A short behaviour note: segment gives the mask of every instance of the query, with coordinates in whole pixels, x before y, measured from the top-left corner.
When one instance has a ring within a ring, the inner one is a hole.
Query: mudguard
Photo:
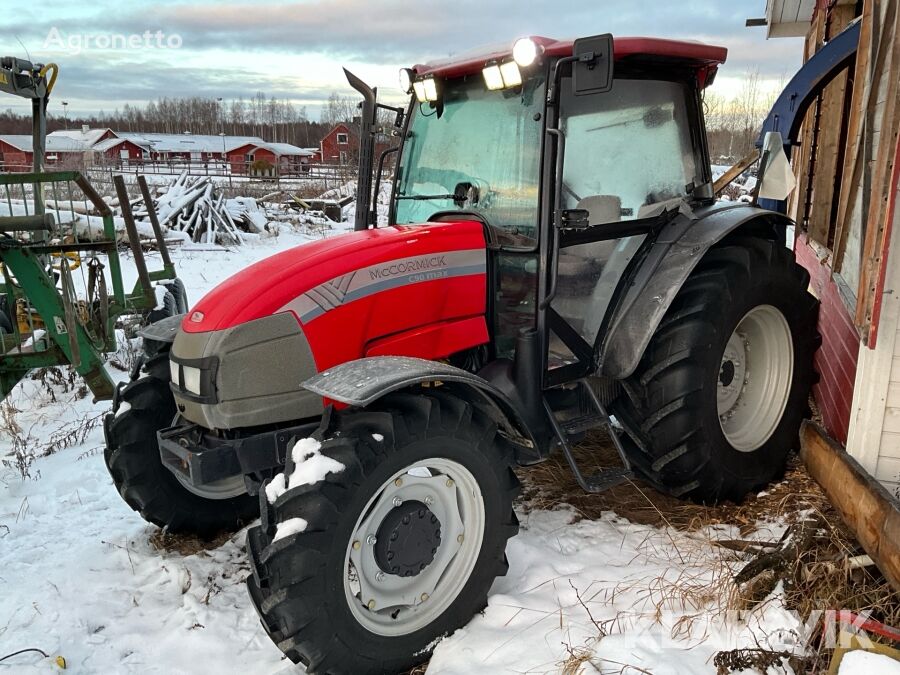
[[[665,226],[642,261],[625,295],[616,307],[599,348],[598,362],[600,374],[618,380],[624,379],[633,374],[649,342],[680,289],[705,253],[728,234],[755,221],[768,227],[770,232],[775,225],[783,235],[785,227],[794,223],[785,215],[747,204],[719,204],[691,212],[682,212]]]
[[[444,384],[456,383],[480,394],[489,405],[491,415],[505,431],[510,440],[529,448],[537,448],[536,442],[517,409],[505,394],[488,381],[474,374],[443,362],[409,357],[375,356],[348,361],[319,373],[301,384],[304,388],[327,399],[355,407],[365,407],[389,393],[415,385],[439,381]]]
[[[178,314],[162,319],[139,330],[137,334],[142,338],[155,341],[161,343],[173,343],[186,314]]]

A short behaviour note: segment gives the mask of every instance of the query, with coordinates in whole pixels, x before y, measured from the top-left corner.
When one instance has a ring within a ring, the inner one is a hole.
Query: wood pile
[[[155,209],[160,226],[165,230],[183,233],[190,241],[198,243],[232,245],[244,243],[248,237],[262,234],[267,231],[268,220],[254,199],[226,199],[209,177],[190,177],[185,171],[170,184],[155,190],[157,194],[150,206]],[[148,206],[141,197],[131,203],[136,221],[149,221]]]

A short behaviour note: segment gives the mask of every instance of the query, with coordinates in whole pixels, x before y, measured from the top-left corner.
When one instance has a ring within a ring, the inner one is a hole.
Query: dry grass
[[[589,494],[580,489],[560,452],[544,463],[518,471],[524,486],[523,501],[527,508],[554,508],[562,504],[570,504],[583,518],[596,519],[605,511],[612,511],[634,523],[661,527],[667,525],[682,531],[692,532],[704,527],[720,524],[737,525],[743,534],[753,531],[760,520],[772,520],[804,510],[822,511],[830,506],[826,497],[795,455],[791,458],[784,480],[772,486],[758,496],[750,496],[740,505],[726,502],[713,506],[705,506],[659,493],[642,481],[627,483],[600,494]],[[605,467],[621,465],[617,453],[605,434],[596,431],[576,447],[575,453],[583,472],[588,474]]]
[[[223,546],[234,534],[227,531],[220,533],[211,539],[204,539],[192,534],[173,534],[157,528],[149,537],[149,543],[156,549],[163,552],[175,552],[183,556],[194,555],[204,553],[209,550],[213,550]]]

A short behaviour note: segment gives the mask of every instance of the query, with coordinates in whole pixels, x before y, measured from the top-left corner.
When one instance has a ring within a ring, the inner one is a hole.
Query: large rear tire
[[[507,571],[506,542],[519,528],[511,505],[519,484],[511,468],[513,456],[496,432],[496,425],[474,406],[438,388],[425,390],[422,394],[394,394],[368,409],[333,412],[319,453],[342,464],[345,469],[327,474],[322,481],[289,489],[271,503],[262,496],[263,523],[247,533],[253,573],[248,579],[249,592],[268,634],[292,661],[305,664],[309,672],[346,673],[388,673],[406,670],[427,658],[439,638],[455,631],[485,606],[488,591],[495,578]],[[284,475],[293,472],[293,461],[289,459]],[[305,527],[291,528],[302,517]]]
[[[158,430],[171,426],[176,414],[176,406],[169,385],[169,344],[153,343],[145,346],[146,352],[132,372],[132,380],[119,391],[113,402],[113,410],[105,419],[106,446],[104,456],[107,467],[120,494],[127,504],[147,521],[173,532],[192,533],[202,537],[210,537],[222,531],[234,531],[253,520],[258,514],[257,500],[245,494],[222,499],[207,498],[191,492],[162,464],[156,434]]]
[[[813,356],[820,342],[816,327],[818,301],[808,292],[809,274],[796,263],[792,252],[778,242],[751,236],[733,236],[709,251],[691,274],[658,327],[635,373],[623,383],[625,392],[613,408],[633,442],[628,444],[629,457],[639,473],[661,491],[705,502],[728,499],[737,501],[782,475],[790,451],[797,446],[799,426],[808,408],[808,395],[814,379]]]

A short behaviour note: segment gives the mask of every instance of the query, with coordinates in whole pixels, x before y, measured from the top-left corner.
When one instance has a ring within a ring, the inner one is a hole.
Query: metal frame
[[[784,151],[790,161],[793,146],[798,144],[800,127],[811,104],[836,76],[855,61],[862,22],[857,20],[823,46],[799,69],[779,96],[762,125],[761,132],[756,142],[756,147],[762,149],[767,132],[780,132],[784,141]],[[764,208],[783,213],[787,211],[787,202],[763,199],[759,203]]]
[[[10,307],[15,307],[18,300],[25,300],[40,317],[49,340],[36,340],[34,329],[26,336],[17,331],[0,339],[0,398],[4,397],[33,368],[70,364],[85,380],[96,399],[110,399],[115,386],[103,366],[105,353],[116,350],[115,325],[118,317],[126,313],[154,309],[157,299],[151,282],[175,278],[174,266],[169,261],[162,270],[148,272],[133,219],[126,217],[126,230],[141,278],[129,294],[124,289],[112,211],[81,173],[73,171],[0,175],[0,186],[6,190],[7,202],[11,205],[10,190],[20,185],[24,197],[26,184],[33,186],[35,195],[45,185],[56,191],[59,184],[75,184],[98,213],[103,222],[103,239],[51,244],[41,239],[29,241],[10,235],[21,231],[18,218],[0,217],[0,261],[4,269],[4,278],[0,286],[0,294],[6,295]],[[112,294],[98,299],[105,307],[100,337],[90,335],[84,324],[73,316],[71,303],[66,300],[57,280],[48,273],[49,261],[53,255],[62,256],[73,252],[106,255]],[[166,250],[165,241],[160,236],[157,243],[161,250]],[[22,345],[30,338],[32,343],[25,349]],[[71,199],[71,185],[67,185],[67,193]],[[23,201],[28,212],[28,198]]]

